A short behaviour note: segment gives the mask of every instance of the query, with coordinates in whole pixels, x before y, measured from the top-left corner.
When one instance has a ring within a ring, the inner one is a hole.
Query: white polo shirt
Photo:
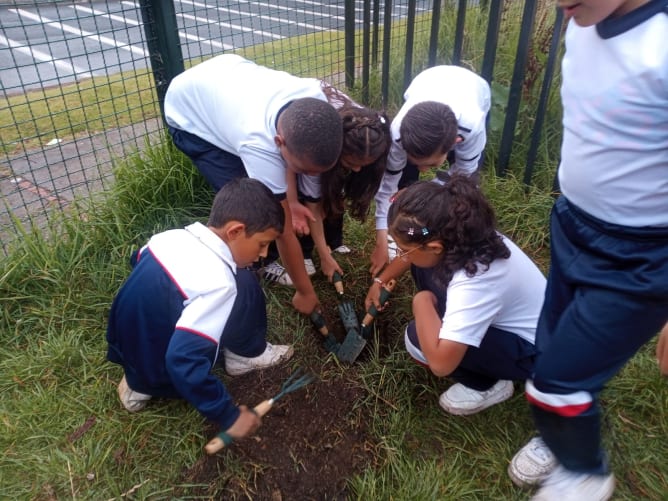
[[[292,100],[309,97],[327,101],[319,80],[312,78],[302,78],[261,66],[234,54],[224,54],[205,61],[176,76],[171,82],[165,97],[164,109],[166,121],[170,126],[183,130],[241,158],[250,177],[260,180],[276,194],[287,192],[285,164],[274,141],[276,134],[276,122],[280,109]]]
[[[426,69],[415,77],[403,95],[405,102],[391,123],[392,144],[388,156],[387,168],[376,197],[376,229],[387,229],[387,214],[389,207],[389,199],[397,190],[402,171],[407,161],[407,155],[400,142],[400,129],[403,118],[412,107],[421,102],[428,101],[435,101],[449,106],[455,115],[458,123],[458,132],[462,140],[454,146],[456,161],[453,171],[471,174],[476,171],[480,157],[486,144],[486,134],[485,121],[491,105],[491,94],[489,84],[481,77],[468,69],[457,66],[442,65]]]
[[[535,332],[544,298],[546,279],[532,260],[508,238],[504,237],[504,242],[511,252],[509,259],[495,259],[487,270],[480,266],[478,272],[470,278],[464,270],[457,271],[448,285],[447,289],[446,310],[438,338],[455,341],[475,347],[479,347],[488,329],[494,327],[512,333],[533,344],[535,343]]]
[[[658,12],[639,24],[629,26],[629,17],[608,19],[596,26],[582,27],[571,21],[566,32],[566,52],[562,64],[563,82],[561,90],[564,111],[563,120],[564,130],[559,171],[559,180],[562,193],[579,208],[601,220],[630,227],[668,226],[668,17],[665,12]],[[631,14],[636,15],[654,6],[647,4]]]

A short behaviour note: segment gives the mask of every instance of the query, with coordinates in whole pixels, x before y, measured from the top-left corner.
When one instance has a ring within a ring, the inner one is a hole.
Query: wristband
[[[374,277],[373,280],[373,281],[377,283],[382,287],[384,288],[386,285],[386,283],[378,277]]]

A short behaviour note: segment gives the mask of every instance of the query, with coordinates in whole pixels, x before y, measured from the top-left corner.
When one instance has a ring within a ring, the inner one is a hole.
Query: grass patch
[[[169,144],[161,144],[130,157],[116,168],[114,189],[98,198],[74,202],[51,233],[24,232],[0,265],[0,385],[0,419],[6,430],[0,437],[0,499],[172,499],[215,498],[228,481],[242,485],[262,471],[263,465],[241,463],[232,450],[225,458],[218,485],[199,485],[183,480],[183,471],[200,462],[206,440],[202,416],[182,401],[162,401],[133,416],[120,408],[115,391],[122,369],[106,362],[105,324],[112,298],[129,273],[129,253],[156,232],[206,218],[213,196],[187,159]],[[354,370],[367,396],[358,402],[377,444],[367,471],[348,481],[352,499],[526,499],[527,493],[514,487],[505,474],[509,459],[534,432],[529,409],[520,391],[510,400],[479,415],[459,419],[442,413],[436,400],[449,384],[415,365],[404,351],[402,333],[410,314],[412,283],[404,276],[398,286],[366,357]],[[667,480],[668,392],[653,360],[654,343],[646,345],[602,394],[605,412],[604,431],[618,483],[616,499],[665,499]],[[42,91],[0,102],[0,123],[16,124],[0,130],[0,142],[8,153],[46,140],[131,123],[158,114],[149,73],[123,74],[116,80],[91,80],[57,90]],[[560,135],[558,94],[551,97],[537,172],[536,188],[527,188],[520,181],[536,97],[536,86],[525,89],[511,171],[504,179],[493,176],[494,156],[489,154],[483,186],[497,212],[500,227],[546,270],[549,259],[548,216],[553,200],[550,190]],[[339,32],[313,34],[245,49],[244,55],[266,65],[309,76],[343,75],[343,40]],[[323,378],[336,379],[349,370],[322,354],[303,353],[300,347],[313,342],[309,323],[290,308],[290,289],[266,287],[271,342],[293,342],[297,348],[297,361],[309,366],[322,365]],[[497,48],[494,107],[488,152],[496,152],[517,39],[515,31],[504,29]],[[366,258],[374,246],[372,221],[362,224],[346,220],[346,243],[358,251],[347,264],[346,282],[354,283],[358,296],[368,281]],[[473,6],[467,14],[462,64],[479,71],[484,39],[485,15]],[[398,109],[403,89],[403,24],[396,24],[391,46],[390,111]],[[445,3],[437,62],[450,62],[454,22],[451,3]],[[418,33],[414,58],[415,73],[426,65],[426,36]],[[521,3],[505,2],[503,26],[515,26]],[[379,71],[373,70],[370,85],[372,106],[380,105]],[[540,75],[541,37],[537,37],[531,76]],[[329,287],[320,279],[318,288]]]
[[[168,143],[146,150],[117,168],[117,186],[103,198],[74,206],[72,217],[65,218],[51,238],[39,233],[25,234],[11,254],[0,263],[0,293],[4,299],[0,319],[0,420],[6,427],[1,437],[0,496],[4,499],[111,499],[131,492],[132,499],[192,499],[200,492],[218,492],[228,482],[244,483],[262,473],[262,464],[244,464],[229,450],[217,488],[183,481],[183,471],[202,459],[204,419],[184,401],[162,401],[133,416],[119,407],[115,388],[122,370],[105,361],[106,345],[104,337],[108,310],[113,296],[129,272],[128,254],[155,232],[206,218],[212,195],[188,161]],[[437,397],[448,385],[414,364],[403,350],[402,331],[410,315],[411,282],[404,276],[365,359],[354,368],[367,396],[356,403],[377,443],[368,469],[348,483],[352,499],[525,499],[527,495],[507,479],[505,469],[514,452],[531,436],[533,428],[529,410],[520,390],[510,401],[468,418],[449,417],[438,408]],[[652,342],[634,358],[603,394],[606,437],[618,482],[617,499],[662,499],[668,476],[666,436],[667,391],[652,357]],[[510,235],[542,264],[546,264],[547,222],[551,193],[527,193],[523,184],[511,176],[501,180],[486,173],[483,186],[497,210],[502,230]],[[313,343],[310,325],[289,306],[291,290],[272,285],[266,289],[272,342],[295,342],[297,363],[324,368],[322,378],[338,378],[346,371],[319,352],[314,354],[299,348]],[[372,225],[346,221],[346,243],[360,251],[346,264],[347,280],[355,289],[357,302],[368,281],[366,255],[373,245]],[[330,287],[322,280],[316,281],[319,290]]]

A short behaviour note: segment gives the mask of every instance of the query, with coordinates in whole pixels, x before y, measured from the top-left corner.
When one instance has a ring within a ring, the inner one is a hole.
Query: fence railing
[[[217,54],[234,51],[262,64],[301,75],[317,77],[346,88],[358,99],[371,106],[386,109],[391,115],[400,105],[403,91],[417,71],[436,64],[461,64],[482,74],[493,86],[493,109],[490,115],[487,163],[501,176],[514,171],[528,183],[537,182],[549,186],[553,175],[545,165],[555,157],[559,140],[559,106],[553,88],[562,22],[550,0],[401,0],[345,0],[298,2],[195,0],[109,0],[94,2],[0,0],[0,194],[0,236],[4,253],[23,227],[48,227],[54,214],[64,210],[75,197],[89,197],[108,189],[113,183],[113,165],[120,159],[164,138],[160,106],[170,79],[188,66]]]

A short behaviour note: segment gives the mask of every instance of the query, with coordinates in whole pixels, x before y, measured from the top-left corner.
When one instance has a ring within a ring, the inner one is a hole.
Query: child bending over
[[[486,140],[486,117],[490,109],[491,97],[489,84],[481,77],[466,68],[448,65],[442,65],[426,69],[416,76],[404,93],[405,102],[392,121],[391,128],[392,145],[388,155],[387,169],[376,198],[376,246],[372,254],[370,272],[376,275],[394,254],[395,245],[387,237],[387,213],[390,197],[397,191],[417,181],[419,173],[441,167],[447,161],[450,169],[436,171],[437,179],[444,183],[453,173],[462,173],[478,180],[478,169],[482,161]]]
[[[288,197],[292,199],[291,208],[302,204],[309,209],[308,218],[300,220],[293,211],[292,221],[295,231],[299,234],[307,270],[316,273],[312,259],[313,248],[317,249],[323,273],[330,279],[335,271],[343,272],[330,251],[337,253],[347,253],[351,250],[343,245],[343,214],[346,209],[352,218],[362,222],[366,219],[372,201],[379,188],[381,180],[385,172],[386,159],[391,143],[389,120],[384,114],[359,105],[342,92],[327,84],[323,84],[323,90],[329,101],[337,110],[343,122],[343,147],[335,167],[319,175],[298,174],[296,186],[289,189]],[[290,276],[276,263],[273,269],[277,270],[277,282],[287,285],[293,285]]]

